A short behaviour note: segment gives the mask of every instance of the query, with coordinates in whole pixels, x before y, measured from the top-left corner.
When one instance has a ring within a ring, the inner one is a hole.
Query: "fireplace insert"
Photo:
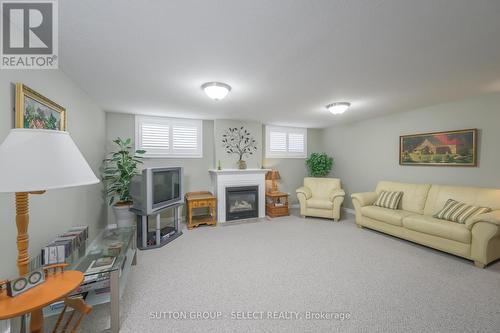
[[[226,187],[226,221],[254,218],[258,217],[258,203],[259,205],[258,196],[258,186],[246,186],[242,187]]]

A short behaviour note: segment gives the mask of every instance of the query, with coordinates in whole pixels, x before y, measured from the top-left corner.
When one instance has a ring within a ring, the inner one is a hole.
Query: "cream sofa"
[[[340,179],[334,178],[324,178],[306,177],[304,180],[304,185],[296,190],[296,192],[300,205],[300,215],[327,218],[339,221],[340,217],[340,209],[344,200],[345,192],[341,188]]]
[[[462,257],[473,260],[476,266],[483,268],[487,264],[500,258],[500,189],[446,186],[440,185],[400,183],[396,182],[383,181],[378,183],[375,192],[357,193],[352,195],[356,216],[356,222],[358,226],[373,229]],[[444,205],[448,198],[474,205],[491,208],[492,212],[480,215],[468,220],[463,224],[432,218]],[[403,191],[403,195],[397,211],[374,206],[373,205],[380,192],[385,191]]]

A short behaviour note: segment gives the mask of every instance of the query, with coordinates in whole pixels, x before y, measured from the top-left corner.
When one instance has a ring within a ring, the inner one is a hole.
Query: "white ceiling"
[[[252,119],[274,124],[316,127],[323,127],[493,92],[500,92],[500,0],[212,0],[135,0],[65,0],[59,2],[60,20],[60,67],[105,110],[132,113],[157,114],[184,117]],[[210,100],[199,87],[205,81],[223,81],[234,87],[227,99],[217,102]],[[353,107],[344,115],[332,116],[323,106],[334,101],[350,101]]]

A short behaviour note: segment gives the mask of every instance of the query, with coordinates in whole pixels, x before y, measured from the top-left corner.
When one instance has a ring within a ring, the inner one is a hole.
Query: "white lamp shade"
[[[68,132],[49,130],[23,129],[12,129],[7,137],[0,147],[0,192],[24,192],[64,188],[98,183],[99,181],[71,138]]]

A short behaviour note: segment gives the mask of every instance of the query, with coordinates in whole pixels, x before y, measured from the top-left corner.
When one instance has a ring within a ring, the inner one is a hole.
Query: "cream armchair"
[[[339,221],[340,217],[340,209],[344,200],[345,192],[341,188],[340,179],[336,178],[322,178],[306,177],[304,180],[304,185],[296,190],[296,192],[300,205],[300,215],[305,216],[310,216],[327,218]]]

